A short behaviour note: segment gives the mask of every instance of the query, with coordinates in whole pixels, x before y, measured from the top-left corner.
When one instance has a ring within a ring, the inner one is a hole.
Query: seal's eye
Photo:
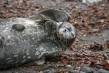
[[[62,32],[66,32],[67,30],[66,29]]]

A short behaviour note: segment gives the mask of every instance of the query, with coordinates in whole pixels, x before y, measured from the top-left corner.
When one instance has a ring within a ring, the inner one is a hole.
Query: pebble
[[[98,73],[98,71],[93,72],[96,73]]]
[[[0,72],[1,73],[17,73],[19,72],[11,71],[8,71],[4,72]]]
[[[98,72],[99,73],[109,73],[109,71],[103,69],[99,69]]]
[[[29,71],[26,73],[37,73],[39,72],[33,71]],[[21,73],[23,72],[18,72]]]
[[[87,73],[85,72],[79,71],[77,70],[70,70],[70,72],[68,73]]]
[[[94,69],[88,67],[84,67],[80,70],[83,72],[89,73],[93,73],[94,71]]]
[[[56,73],[56,70],[52,69],[53,70],[46,70],[42,72],[44,73]]]
[[[65,68],[70,69],[73,67],[70,65],[66,65]]]
[[[49,73],[50,70],[44,70],[43,73]]]

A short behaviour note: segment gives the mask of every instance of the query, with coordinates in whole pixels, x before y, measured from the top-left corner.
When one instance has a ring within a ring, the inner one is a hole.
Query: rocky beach
[[[71,15],[72,19],[71,18],[70,22],[76,29],[78,34],[76,40],[72,46],[65,51],[62,55],[52,59],[46,59],[46,61],[45,63],[41,65],[37,65],[35,61],[21,66],[16,68],[8,69],[4,70],[0,70],[0,73],[109,73],[109,32],[109,2],[104,0],[97,3],[95,3],[92,5],[88,5],[79,1],[69,0],[64,1],[60,0],[59,2],[54,0],[13,0],[0,0],[0,20],[4,19],[13,18],[13,17],[17,18],[19,17],[26,18],[30,16],[34,15],[43,10],[50,9],[54,9],[63,10],[67,12]],[[0,24],[2,24],[1,22]]]

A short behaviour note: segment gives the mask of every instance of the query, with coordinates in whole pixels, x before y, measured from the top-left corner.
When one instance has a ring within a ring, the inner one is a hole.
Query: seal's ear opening
[[[69,22],[71,18],[71,16],[66,12],[61,10],[49,9],[47,10],[42,11],[35,15],[30,17],[30,19],[35,20],[37,20],[40,16],[39,15],[41,14],[51,19],[52,20],[56,21],[57,22]]]

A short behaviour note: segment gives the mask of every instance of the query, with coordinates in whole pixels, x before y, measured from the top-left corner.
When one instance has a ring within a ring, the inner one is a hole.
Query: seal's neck
[[[56,42],[59,46],[60,44],[60,47],[64,50],[65,50],[70,47],[73,43],[75,39],[76,38],[72,39],[65,39],[59,38],[57,34],[54,36],[57,37],[53,40],[58,42]]]

